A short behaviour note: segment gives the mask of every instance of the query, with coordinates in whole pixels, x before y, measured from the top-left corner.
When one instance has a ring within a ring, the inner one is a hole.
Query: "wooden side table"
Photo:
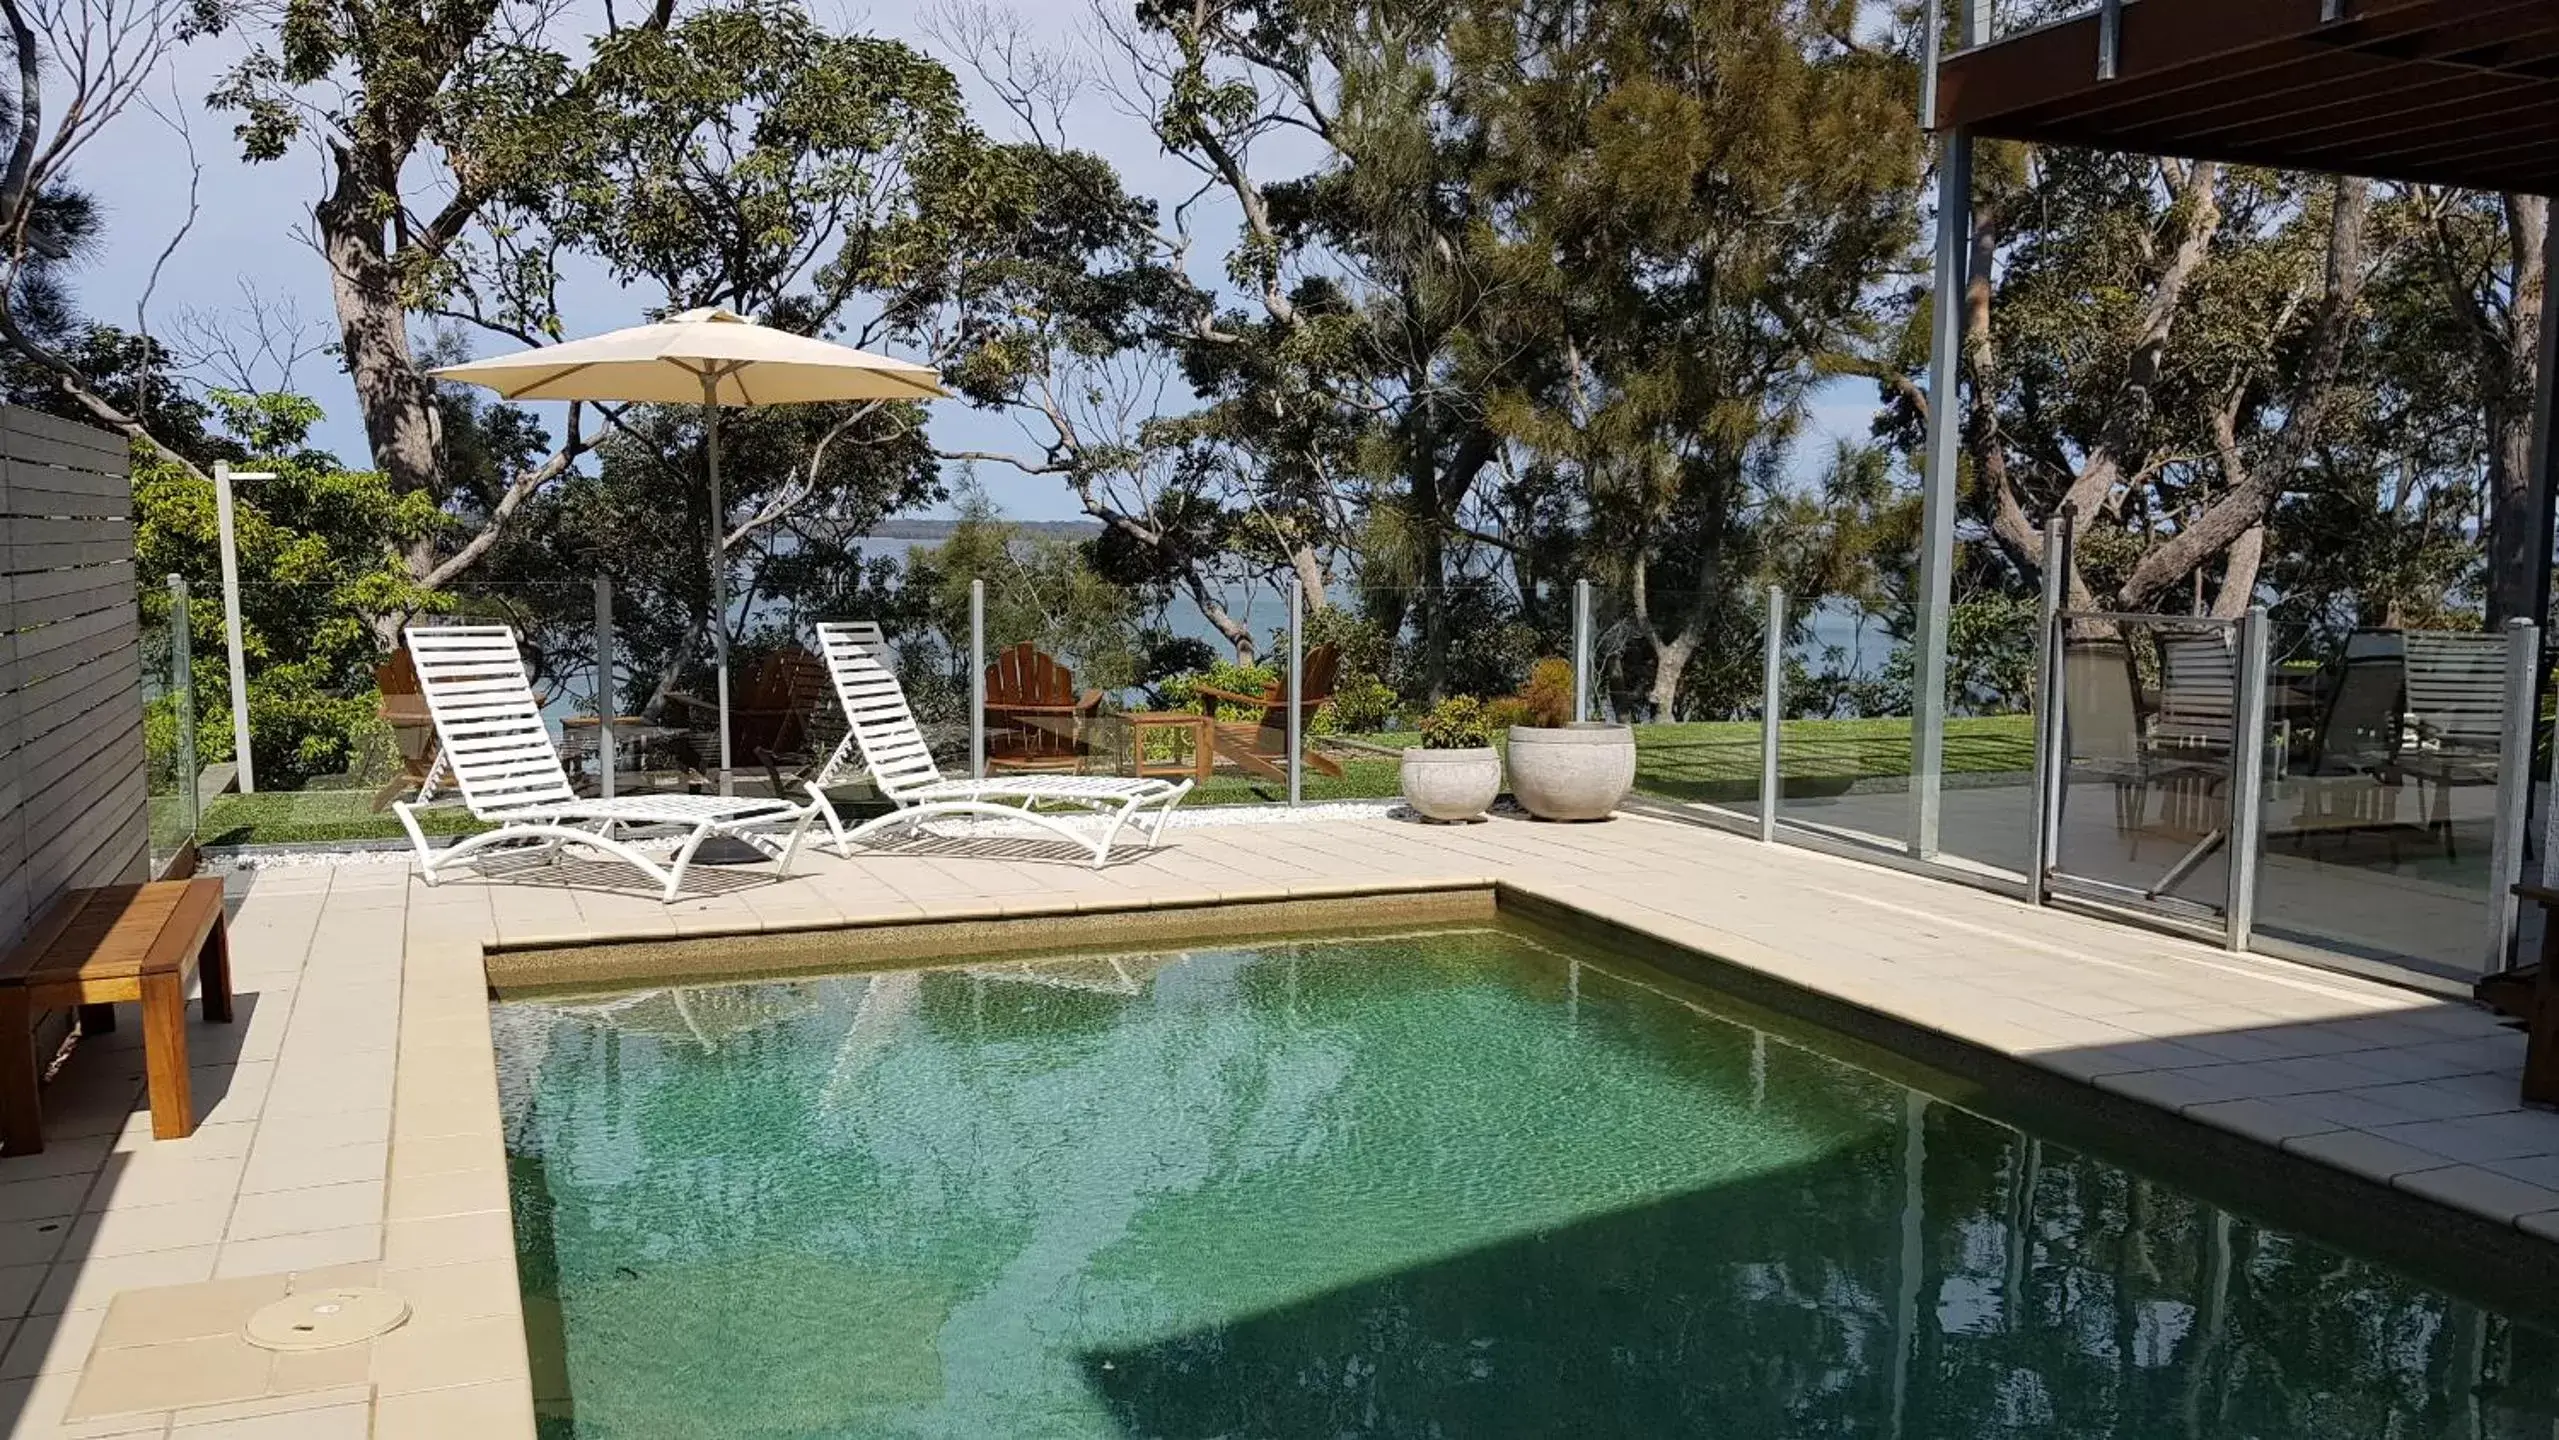
[[[11,1156],[38,1153],[43,1147],[38,1072],[31,1042],[32,1016],[48,1009],[77,1004],[92,1027],[112,1027],[113,1003],[139,1000],[143,1013],[146,1066],[155,1140],[184,1138],[196,1128],[188,1065],[184,1008],[190,980],[201,976],[205,1020],[228,1023],[233,1016],[222,880],[207,878],[80,890],[62,897],[0,966],[0,1142]]]
[[[1202,785],[1209,780],[1214,756],[1209,717],[1191,712],[1146,711],[1129,713],[1120,717],[1128,724],[1131,760],[1130,773],[1134,777],[1187,776]],[[1191,754],[1188,763],[1148,765],[1145,756],[1145,738],[1152,731],[1187,731],[1191,738]]]

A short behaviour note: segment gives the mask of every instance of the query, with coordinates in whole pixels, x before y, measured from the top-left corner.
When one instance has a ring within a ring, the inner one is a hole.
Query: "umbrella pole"
[[[719,413],[716,397],[717,374],[705,373],[703,379],[711,522],[711,571],[714,613],[712,619],[718,717],[718,792],[723,796],[734,795],[731,748],[729,646],[726,623],[727,591],[725,571],[725,517],[720,470]]]

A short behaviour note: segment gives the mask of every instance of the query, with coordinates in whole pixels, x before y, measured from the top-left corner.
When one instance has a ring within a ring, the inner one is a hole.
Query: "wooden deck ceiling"
[[[2095,12],[1951,55],[1941,65],[1937,123],[1984,136],[2547,195],[2559,192],[2559,0],[2345,0],[2342,19],[2322,22],[2323,0],[2133,0],[2121,9],[2117,79],[2098,79],[2100,21]]]

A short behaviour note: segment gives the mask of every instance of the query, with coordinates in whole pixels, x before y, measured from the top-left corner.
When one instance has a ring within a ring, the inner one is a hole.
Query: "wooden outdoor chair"
[[[404,793],[414,790],[418,804],[431,800],[447,768],[410,651],[403,645],[375,669],[379,698],[378,715],[391,729],[402,770],[374,793],[370,808],[378,814]]]
[[[764,767],[775,797],[783,796],[789,784],[811,772],[837,736],[815,733],[831,710],[830,683],[824,663],[800,645],[787,645],[762,655],[732,683],[729,712],[731,753],[735,762],[751,761]],[[719,745],[718,707],[713,699],[672,691],[665,697],[667,722],[685,732],[676,746],[687,768],[699,777],[716,770]]]
[[[1259,713],[1255,719],[1212,724],[1211,739],[1217,756],[1264,778],[1285,780],[1288,760],[1288,718],[1292,706],[1284,673],[1256,697],[1200,685],[1195,692],[1205,704],[1255,708]],[[1317,646],[1302,658],[1303,694],[1295,703],[1307,766],[1336,779],[1346,774],[1341,763],[1313,745],[1313,723],[1317,710],[1332,699],[1338,667],[1338,653],[1333,646]]]
[[[1097,688],[1077,692],[1073,671],[1026,640],[1000,652],[986,671],[987,764],[990,770],[1068,772],[1081,770],[1088,749],[1085,738],[1088,724],[1099,712],[1104,695]]]

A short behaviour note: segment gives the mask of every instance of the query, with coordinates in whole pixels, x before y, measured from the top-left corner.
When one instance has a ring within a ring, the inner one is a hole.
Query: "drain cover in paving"
[[[244,1324],[244,1337],[253,1345],[276,1351],[318,1350],[356,1343],[378,1336],[404,1323],[411,1311],[407,1301],[391,1291],[367,1287],[336,1287],[291,1295],[255,1311]]]

